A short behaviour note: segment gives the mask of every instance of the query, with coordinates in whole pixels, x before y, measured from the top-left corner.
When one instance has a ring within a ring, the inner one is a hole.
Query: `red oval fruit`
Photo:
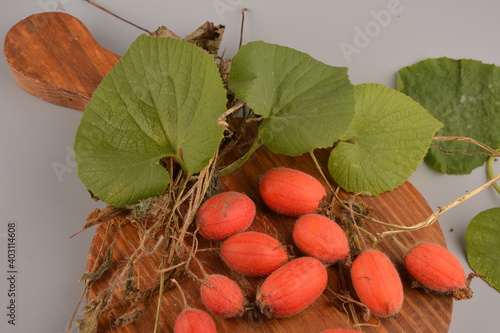
[[[279,213],[289,216],[298,216],[317,212],[321,200],[325,197],[326,193],[324,187],[318,180],[306,173],[292,169],[283,167],[279,167],[267,171],[262,178],[260,184],[260,194],[266,205],[271,209]]]
[[[195,222],[202,236],[211,240],[224,240],[230,236],[247,229],[250,225],[255,217],[256,209],[254,202],[246,195],[238,192],[229,191],[223,192],[211,197],[202,204],[198,210]]]
[[[203,281],[203,283],[200,288],[200,293],[202,301],[209,311],[225,318],[237,317],[243,314],[246,301],[243,292],[236,282],[223,275],[214,274],[206,277]]]
[[[263,233],[250,231],[236,234],[225,240],[221,247],[221,256],[224,262],[232,269],[237,272],[251,276],[260,276],[269,274],[284,264],[288,259],[288,255],[282,244],[277,240],[271,236]]]
[[[382,318],[395,316],[399,311],[403,302],[403,289],[400,277],[396,269],[388,257],[382,252],[375,250],[368,250],[361,253],[353,262],[351,268],[351,279],[355,290],[361,302],[367,306],[372,314]]]
[[[206,312],[202,310],[198,309],[186,309],[180,314],[176,320],[174,328],[174,333],[216,333],[216,327],[214,322],[210,315]]]
[[[457,258],[449,251],[445,248],[437,244],[428,242],[424,242],[416,245],[407,252],[404,262],[406,268],[412,277],[422,285],[430,289],[441,292],[451,292],[455,290],[467,287],[465,271]]]
[[[325,266],[317,259],[310,257],[302,257],[291,261],[279,268],[268,276],[261,286],[256,297],[257,304],[261,312],[268,317],[286,317],[294,315],[302,311],[315,301],[322,293],[326,287],[328,280],[328,276]]]
[[[320,332],[323,333],[362,333],[362,332],[354,330],[344,329],[330,329],[332,330],[327,330]]]
[[[293,235],[294,242],[303,253],[326,263],[334,263],[347,258],[350,251],[347,236],[341,227],[332,220],[325,216],[318,214],[307,214],[299,218],[294,226]]]

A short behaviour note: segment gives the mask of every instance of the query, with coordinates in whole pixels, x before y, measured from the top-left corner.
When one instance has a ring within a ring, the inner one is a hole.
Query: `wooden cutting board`
[[[83,24],[75,18],[65,13],[43,13],[31,16],[16,24],[6,35],[4,49],[6,59],[18,84],[29,93],[56,104],[82,110],[98,84],[120,58],[97,44]],[[273,154],[265,148],[260,148],[241,169],[221,178],[223,189],[244,192],[256,202],[257,216],[249,230],[267,232],[292,248],[297,256],[302,255],[292,244],[292,230],[295,219],[279,215],[266,208],[259,195],[258,188],[259,177],[268,169],[278,166],[285,166],[301,170],[314,176],[325,184],[309,155],[294,157]],[[451,297],[431,294],[412,288],[410,280],[402,268],[403,250],[392,239],[386,238],[379,246],[394,262],[401,274],[404,286],[405,300],[400,313],[396,318],[378,320],[374,318],[370,319],[371,327],[363,327],[364,332],[430,332],[443,333],[448,331],[453,303]],[[269,319],[258,315],[228,320],[214,317],[219,332],[310,332],[314,333],[333,328],[353,328],[339,301],[334,302],[334,293],[339,291],[339,265],[328,267],[329,281],[327,290],[314,304],[298,315],[283,319]],[[91,272],[102,263],[105,249],[114,246],[111,268],[92,287],[88,295],[87,301],[94,299],[109,283],[110,273],[125,261],[140,241],[137,226],[117,218],[97,228],[89,252],[87,271]],[[432,212],[426,201],[410,183],[406,182],[397,189],[375,197],[358,198],[372,209],[370,216],[392,223],[403,225],[411,225],[426,219]],[[139,320],[132,324],[121,328],[111,326],[114,319],[135,306],[129,302],[117,303],[113,310],[100,317],[98,332],[152,332],[158,301],[157,295],[150,298]],[[263,278],[247,278],[230,271],[222,262],[218,254],[219,243],[200,240],[200,249],[211,249],[197,254],[207,273],[225,274],[239,282],[250,301]],[[183,310],[180,292],[175,288],[162,294],[161,318],[158,332],[171,332],[177,315]],[[147,288],[158,276],[157,270],[161,259],[153,250],[151,255],[144,257],[132,270],[139,277],[135,282],[137,289]],[[429,227],[409,233],[399,234],[398,239],[406,248],[420,241],[433,241],[444,245],[445,241],[440,225],[436,223]],[[180,284],[191,307],[204,308],[199,297],[199,282],[191,278],[185,278]],[[251,143],[251,137],[239,142],[234,154],[243,153]],[[329,150],[317,150],[316,154],[321,165],[326,165]],[[370,224],[366,227],[373,232],[387,230],[379,226]],[[350,194],[340,191],[340,197],[347,198]],[[124,290],[115,292],[117,297]]]

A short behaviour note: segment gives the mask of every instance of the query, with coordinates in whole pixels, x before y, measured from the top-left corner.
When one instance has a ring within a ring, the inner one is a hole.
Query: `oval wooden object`
[[[43,13],[31,16],[17,24],[7,34],[5,44],[5,55],[18,84],[27,91],[50,102],[81,110],[101,80],[119,58],[96,43],[86,28],[76,19],[64,13]],[[249,230],[264,232],[276,238],[283,244],[293,245],[292,235],[295,218],[287,217],[271,211],[264,205],[259,193],[259,178],[269,169],[279,166],[294,168],[310,174],[326,185],[308,154],[295,157],[274,154],[263,147],[257,151],[243,167],[221,179],[224,191],[242,191],[256,202],[257,216]],[[378,248],[389,256],[402,274],[405,298],[399,317],[369,321],[377,327],[364,327],[365,332],[426,332],[443,333],[448,331],[453,303],[451,297],[426,293],[419,289],[413,289],[402,267],[404,251],[389,238],[383,241]],[[334,328],[352,328],[340,302],[334,303],[333,293],[338,291],[340,267],[334,265],[328,268],[329,282],[327,289],[316,302],[299,315],[281,319],[268,319],[261,316],[252,316],[227,320],[213,316],[219,332],[269,332],[274,333],[307,332],[319,332]],[[111,268],[92,287],[86,301],[90,302],[109,285],[110,273],[126,262],[140,242],[137,226],[114,218],[113,222],[102,224],[96,229],[89,251],[87,272],[93,272],[102,263],[106,249],[113,245]],[[432,212],[424,198],[410,183],[406,182],[397,189],[375,197],[357,198],[372,208],[371,216],[381,220],[402,225],[412,225],[427,218]],[[99,318],[98,332],[153,332],[159,296],[151,296],[145,306],[135,304],[133,299],[118,301],[123,295],[123,290],[116,290],[110,300],[116,303],[112,310]],[[199,254],[200,261],[205,263],[204,269],[209,273],[224,274],[238,282],[248,296],[255,295],[262,279],[243,276],[230,271],[223,263],[216,251],[204,251]],[[175,287],[163,294],[158,332],[172,332],[177,317],[182,311],[182,297]],[[157,252],[151,251],[151,255],[142,257],[132,268],[133,275],[139,277],[134,281],[134,288],[147,289],[158,276],[161,259]],[[422,240],[445,244],[440,224],[436,223],[424,229],[398,235],[399,242],[408,247]],[[204,309],[199,296],[199,282],[186,277],[181,283],[189,306]],[[134,323],[121,328],[111,326],[111,320],[135,307],[141,318]],[[318,150],[316,155],[321,165],[327,165],[328,150]],[[212,248],[218,244],[205,240],[200,240],[200,248]],[[242,141],[236,151],[244,152],[252,142]],[[384,231],[383,227],[371,224],[366,227],[373,232]],[[348,193],[340,191],[339,196],[348,198]],[[295,253],[301,253],[295,248]]]
[[[68,14],[60,12],[47,12],[29,16],[12,27],[6,35],[4,46],[4,53],[9,66],[18,85],[29,93],[49,102],[83,111],[85,106],[104,76],[112,69],[119,59],[119,56],[105,49],[97,43],[82,22]]]
[[[260,148],[242,168],[222,178],[223,190],[242,191],[255,201],[257,208],[257,216],[248,230],[264,232],[276,238],[284,245],[292,245],[296,254],[301,253],[293,244],[293,229],[296,218],[283,216],[267,208],[260,197],[258,181],[264,172],[275,166],[284,166],[296,168],[308,173],[321,180],[321,176],[309,156],[290,157],[282,155],[277,155],[264,148]],[[402,277],[405,298],[400,312],[396,318],[380,319],[379,327],[365,327],[364,332],[424,332],[443,333],[448,331],[453,301],[451,297],[431,294],[411,287],[411,279],[406,274],[403,267],[404,251],[388,237],[380,243],[378,249],[386,253],[395,264]],[[340,302],[332,305],[333,292],[339,292],[339,267],[335,265],[328,268],[329,282],[326,290],[320,298],[300,314],[288,318],[276,319],[269,319],[262,316],[251,316],[226,320],[216,316],[213,317],[219,332],[266,332],[274,333],[307,332],[320,332],[327,329],[338,328],[352,329]],[[113,262],[110,272],[105,274],[102,279],[93,284],[88,300],[91,300],[104,290],[109,281],[110,273],[130,256],[139,243],[139,236],[135,226],[117,221],[99,226],[96,231],[90,248],[87,266],[87,272],[94,271],[102,262],[104,250],[114,243]],[[406,182],[395,190],[373,197],[357,198],[372,209],[370,216],[392,223],[403,225],[412,225],[426,219],[432,212],[425,200],[410,183]],[[198,256],[208,274],[223,274],[237,281],[251,301],[263,279],[248,277],[233,272],[225,265],[216,251],[203,251]],[[137,323],[121,328],[111,328],[111,317],[106,315],[102,316],[99,323],[99,332],[116,332],[135,333],[152,331],[158,298],[153,298]],[[163,294],[160,326],[160,332],[171,332],[176,317],[182,310],[182,297],[175,288]],[[407,248],[422,240],[445,244],[440,225],[436,223],[423,229],[398,235],[399,241]],[[140,277],[138,282],[142,287],[150,286],[158,276],[156,271],[160,264],[159,255],[142,259],[134,268],[134,273]],[[200,301],[199,292],[199,282],[187,277],[181,284],[190,306],[205,309]],[[328,150],[318,150],[316,155],[321,165],[326,165],[328,158]],[[219,243],[200,239],[200,249],[217,247]],[[388,229],[368,223],[367,228],[374,232],[380,232]],[[118,306],[114,311],[113,317],[119,315],[125,309]],[[371,318],[370,324],[379,324],[379,319]],[[350,194],[340,191],[340,197],[347,198]]]

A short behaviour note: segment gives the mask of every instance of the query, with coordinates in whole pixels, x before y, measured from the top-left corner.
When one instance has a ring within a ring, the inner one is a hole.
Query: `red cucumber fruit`
[[[190,308],[185,310],[177,317],[174,328],[174,333],[215,333],[217,332],[215,324],[211,316],[206,312],[202,310]]]
[[[460,299],[464,299],[472,297],[472,292],[469,288],[465,272],[459,260],[448,250],[442,246],[431,242],[422,242],[412,247],[406,254],[404,260],[404,264],[406,269],[413,278],[422,286],[433,291],[445,293],[455,293],[461,291],[462,295]],[[466,297],[465,294],[471,294]]]
[[[383,253],[377,250],[366,250],[354,259],[350,270],[352,283],[357,294],[361,302],[366,305],[373,315],[383,318],[396,316],[402,306],[404,297],[402,283],[399,274],[390,259]]]
[[[315,301],[322,293],[326,287],[328,280],[328,275],[325,267],[321,261],[311,257],[303,257],[293,260],[282,266],[272,273],[266,278],[258,291],[256,298],[257,305],[261,312],[268,317],[288,317],[297,314],[305,309]]]
[[[268,275],[288,261],[288,255],[284,246],[277,240],[273,237],[264,233],[248,231],[231,236],[221,244],[221,257],[228,267],[239,273],[251,276],[259,276]]]
[[[326,192],[323,186],[317,179],[306,173],[294,169],[281,167],[268,170],[263,176],[260,182],[260,193],[264,202],[270,209],[287,216],[298,216],[317,212],[321,201],[325,197]]]
[[[350,250],[348,240],[344,231],[337,223],[325,216],[318,214],[307,214],[302,216],[297,220],[293,230],[293,239],[298,248],[305,254],[326,263],[334,263],[345,259],[349,256]]]
[[[246,195],[242,193],[230,191],[220,193],[209,198],[200,206],[195,219],[195,223],[199,230],[201,235],[206,239],[218,241],[223,240],[237,233],[245,230],[250,226],[254,219],[256,214],[256,207],[253,201]]]
[[[239,317],[244,313],[246,302],[246,300],[243,292],[237,283],[225,276],[217,274],[213,274],[204,278],[203,282],[200,288],[200,293],[202,301],[208,310],[215,314],[225,318]]]

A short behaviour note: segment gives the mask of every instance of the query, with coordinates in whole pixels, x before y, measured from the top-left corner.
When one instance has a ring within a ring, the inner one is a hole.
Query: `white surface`
[[[189,1],[162,1],[102,0],[98,2],[151,31],[164,24],[181,36],[185,36],[207,20],[226,25],[224,43],[228,56],[234,55],[238,45],[241,8],[248,7],[244,41],[262,40],[296,48],[328,64],[349,67],[352,83],[375,82],[394,88],[396,72],[401,68],[430,57],[471,58],[500,65],[500,19],[500,1],[406,1],[388,0],[366,1],[251,1],[229,0]],[[26,93],[15,84],[4,58],[0,62],[0,163],[0,332],[23,332],[60,333],[64,330],[83,287],[76,282],[84,270],[92,230],[71,239],[67,238],[82,226],[88,213],[99,205],[92,201],[76,176],[76,168],[68,150],[72,147],[74,134],[81,116],[80,112],[49,104]],[[455,302],[450,332],[494,332],[500,327],[500,294],[479,279],[472,282],[473,300]],[[61,0],[64,10],[78,18],[86,25],[100,44],[121,55],[141,32],[79,0]],[[437,173],[422,164],[410,180],[418,188],[434,210],[484,183],[486,179],[484,168],[479,168],[470,176],[450,176]],[[482,210],[500,206],[500,197],[489,189],[443,216],[440,221],[449,246],[469,271],[464,252],[464,233],[469,220]],[[6,235],[8,221],[17,221],[17,236],[17,307],[16,327],[7,324]],[[25,17],[35,13],[55,9],[57,0],[2,0],[0,4],[0,33],[3,38],[10,27]],[[359,48],[349,59],[342,53],[340,45],[348,44]],[[357,30],[372,28],[369,40],[356,39]],[[376,14],[390,9],[394,12],[377,24]],[[53,166],[66,166],[66,172],[57,176]]]

